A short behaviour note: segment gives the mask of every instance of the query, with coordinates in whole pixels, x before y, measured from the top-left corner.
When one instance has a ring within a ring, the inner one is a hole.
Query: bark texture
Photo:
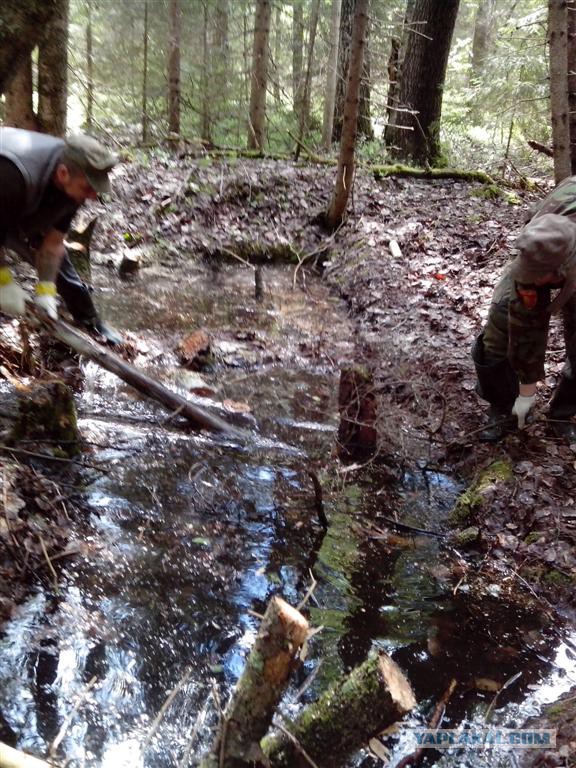
[[[259,744],[270,726],[275,710],[286,687],[298,652],[308,635],[308,622],[299,612],[276,596],[270,602],[262,621],[258,635],[243,672],[224,715],[222,726],[209,756],[201,763],[201,768],[211,768],[218,765],[227,768],[250,767],[261,764]]]
[[[39,126],[37,118],[33,108],[33,77],[31,56],[27,55],[21,62],[16,73],[6,91],[5,98],[5,125],[30,130],[38,130]]]
[[[334,142],[340,141],[342,136],[344,112],[351,53],[353,21],[357,8],[357,0],[342,0],[341,7],[339,36],[337,76],[332,138]],[[368,56],[365,49],[363,56],[363,66],[359,93],[358,130],[361,135],[372,136],[370,117],[370,81]]]
[[[168,63],[168,127],[170,133],[180,134],[180,103],[181,99],[180,80],[181,38],[181,25],[182,13],[180,0],[170,0],[169,19],[169,40]]]
[[[336,90],[339,41],[339,33],[341,9],[342,0],[332,0],[331,14],[330,45],[327,68],[327,73],[326,92],[324,106],[322,138],[322,143],[325,150],[330,150],[332,143],[332,139]]]
[[[351,754],[365,744],[372,737],[399,720],[417,705],[408,680],[393,660],[383,653],[370,658],[347,677],[324,693],[318,701],[308,706],[296,721],[287,727],[299,745],[320,768],[331,768],[344,765]],[[310,763],[286,735],[281,735],[264,741],[263,748],[273,768],[310,768]]]
[[[46,33],[39,46],[38,67],[38,117],[43,131],[58,136],[64,136],[66,129],[67,103],[68,39],[69,0],[56,0],[57,6],[56,12],[46,28]]]
[[[331,202],[326,215],[326,222],[327,228],[333,231],[339,226],[343,219],[354,177],[355,163],[354,155],[356,142],[359,106],[360,81],[362,72],[365,38],[368,22],[368,14],[369,0],[356,0],[356,6],[352,36],[345,105],[344,109],[342,135],[335,188]]]
[[[58,7],[58,0],[3,0],[0,15],[0,93],[4,93],[10,81],[17,71],[20,64],[32,51],[44,34],[46,25],[57,11]]]
[[[568,87],[568,57],[567,10],[565,0],[549,0],[548,7],[548,27],[551,115],[554,158],[554,172],[556,184],[571,174],[570,143],[570,129]]]
[[[440,155],[440,144],[439,140],[443,90],[450,47],[460,0],[415,0],[409,23],[405,26],[403,46],[405,53],[402,64],[398,100],[398,108],[408,111],[400,112],[395,125],[387,133],[391,151],[398,158],[422,164],[435,165]]]
[[[292,11],[293,15],[292,24],[292,83],[293,105],[294,113],[299,117],[301,108],[303,83],[304,35],[303,0],[293,0],[292,5]]]
[[[271,13],[271,0],[257,0],[256,5],[253,49],[250,103],[248,139],[248,148],[263,150],[265,141],[266,99],[266,94],[268,75],[269,40]]]
[[[568,99],[569,121],[570,149],[570,153],[571,175],[576,174],[576,0],[567,0],[567,25],[568,43],[567,50],[568,82]]]

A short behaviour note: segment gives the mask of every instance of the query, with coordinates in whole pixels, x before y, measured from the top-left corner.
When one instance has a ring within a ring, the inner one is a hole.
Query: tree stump
[[[340,458],[347,461],[366,460],[375,454],[377,449],[377,432],[375,426],[377,411],[377,405],[372,374],[359,366],[342,369],[340,377],[338,400],[340,419],[337,437],[337,451]]]
[[[224,715],[220,729],[210,754],[201,761],[201,768],[250,768],[265,764],[259,743],[268,730],[276,708],[285,689],[295,662],[296,655],[308,635],[308,623],[302,615],[280,598],[275,597],[270,602],[263,618],[257,638],[248,658],[245,668]]]
[[[10,443],[14,444],[24,440],[46,444],[52,453],[60,453],[69,458],[80,453],[76,408],[71,390],[62,381],[58,381],[38,382],[19,398],[19,413],[9,437]]]
[[[385,652],[371,657],[342,681],[337,683],[322,695],[318,701],[308,706],[294,723],[286,723],[286,729],[294,736],[295,742],[285,734],[266,739],[263,744],[263,748],[272,768],[310,768],[310,761],[303,755],[302,750],[321,768],[331,768],[344,765],[351,754],[367,743],[369,739],[399,720],[417,704],[409,682],[395,662]]]

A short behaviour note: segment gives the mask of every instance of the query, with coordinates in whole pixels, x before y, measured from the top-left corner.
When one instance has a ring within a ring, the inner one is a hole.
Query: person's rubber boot
[[[479,440],[485,442],[496,442],[500,440],[510,431],[517,427],[517,421],[511,412],[519,390],[518,379],[507,358],[494,363],[486,363],[482,333],[476,338],[472,351],[472,357],[475,366],[477,378],[476,393],[490,404],[488,415],[488,421],[485,427],[479,434]]]
[[[508,432],[512,431],[517,427],[517,422],[514,416],[509,412],[504,412],[494,406],[490,406],[488,413],[487,423],[479,434],[479,440],[482,442],[497,442],[504,438]]]
[[[63,260],[56,282],[57,289],[73,319],[75,324],[89,332],[100,336],[110,345],[122,344],[123,340],[119,333],[101,319],[93,301],[90,289],[80,278],[67,253]]]
[[[576,378],[572,375],[568,364],[567,364],[550,404],[548,415],[549,426],[553,434],[557,437],[563,438],[571,443],[576,441],[576,424],[571,419],[576,413]]]

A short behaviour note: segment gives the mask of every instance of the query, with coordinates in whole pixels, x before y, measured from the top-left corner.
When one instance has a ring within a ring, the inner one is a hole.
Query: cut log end
[[[380,653],[378,665],[382,682],[389,694],[397,709],[399,717],[404,716],[416,706],[417,702],[409,682],[400,668],[386,653]]]

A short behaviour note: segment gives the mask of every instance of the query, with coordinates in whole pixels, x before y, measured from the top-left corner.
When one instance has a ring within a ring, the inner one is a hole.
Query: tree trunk
[[[92,11],[92,0],[87,0],[86,8],[87,12],[86,39],[86,125],[88,130],[91,131],[93,127],[94,99],[94,67],[93,44]]]
[[[346,98],[347,78],[351,53],[351,37],[356,4],[356,0],[342,0],[340,21],[337,78],[332,138],[334,142],[340,141],[342,135],[344,108]],[[370,85],[367,44],[365,44],[362,73],[359,94],[358,131],[364,135],[371,137],[372,133],[370,118]],[[367,42],[368,31],[367,27],[366,38]]]
[[[66,131],[67,103],[68,41],[69,0],[57,0],[57,11],[47,26],[45,35],[39,45],[38,68],[38,117],[43,131],[58,136],[63,136]]]
[[[269,40],[271,9],[271,0],[257,0],[256,4],[252,67],[248,139],[248,148],[263,150],[265,141],[266,99],[266,94],[268,74]]]
[[[276,106],[281,106],[280,74],[279,65],[282,47],[282,7],[277,3],[275,12],[274,29],[274,78],[273,83],[274,95],[274,99]]]
[[[180,134],[180,103],[181,99],[180,82],[181,31],[181,24],[182,16],[180,0],[170,0],[169,19],[169,40],[168,63],[168,129],[170,133]]]
[[[567,15],[566,2],[562,0],[549,0],[548,9],[548,30],[549,52],[551,116],[554,157],[554,168],[555,182],[557,183],[571,174],[570,141],[570,126],[568,96],[568,74]]]
[[[213,63],[212,67],[216,98],[216,109],[211,110],[220,118],[228,113],[229,73],[230,66],[229,61],[229,5],[228,0],[218,0],[216,8],[215,21],[215,29],[213,49]]]
[[[481,83],[483,77],[493,31],[494,11],[496,0],[479,0],[474,27],[470,76],[470,85]]]
[[[297,145],[295,154],[297,160],[299,157],[300,149],[308,128],[310,108],[311,79],[312,67],[316,34],[317,30],[319,14],[320,0],[312,0],[312,4],[310,16],[309,38],[307,58],[306,73],[304,79],[301,107],[299,118],[299,141]]]
[[[31,55],[28,55],[20,64],[16,73],[6,91],[5,98],[5,114],[4,121],[5,125],[30,130],[39,130],[38,121],[33,108],[33,80]]]
[[[383,730],[399,720],[417,705],[408,680],[393,660],[385,652],[371,657],[341,682],[335,684],[314,703],[308,706],[294,723],[288,724],[287,730],[296,738],[292,741],[285,734],[265,740],[263,748],[273,768],[310,768],[310,762],[304,757],[303,752],[320,768],[343,766],[350,755]]]
[[[387,108],[388,118],[384,134],[385,142],[388,147],[394,144],[393,138],[395,134],[393,129],[397,125],[402,125],[402,114],[399,101],[400,85],[402,66],[406,53],[406,49],[409,37],[407,31],[414,11],[414,7],[416,0],[406,0],[406,4],[403,22],[400,28],[395,36],[398,38],[396,44],[392,43],[392,49],[396,45],[398,51],[391,50],[389,61],[395,67],[394,72],[388,71],[389,79],[389,84]]]
[[[143,144],[147,143],[149,139],[148,93],[148,43],[149,33],[148,26],[149,0],[144,0],[143,33],[143,53],[142,76],[142,140]]]
[[[391,44],[387,67],[388,81],[387,104],[387,117],[386,122],[385,135],[389,125],[392,125],[394,121],[394,108],[397,104],[398,100],[399,81],[400,71],[400,39],[393,35],[390,42]]]
[[[32,51],[44,34],[46,25],[57,12],[59,0],[2,0],[0,31],[0,94],[4,93],[10,81],[17,71],[20,64]]]
[[[568,97],[569,117],[570,153],[571,175],[576,174],[576,0],[567,0],[567,22],[568,44],[567,48],[568,66]]]
[[[200,135],[201,139],[209,143],[211,142],[211,135],[210,84],[211,79],[210,64],[210,53],[208,41],[208,31],[209,19],[208,4],[206,1],[203,5],[202,47],[201,99],[201,116]]]
[[[368,22],[368,12],[369,0],[356,0],[350,52],[350,59],[343,119],[342,135],[335,188],[332,199],[326,215],[326,225],[332,232],[339,226],[343,219],[346,209],[351,187],[353,182],[355,165],[354,158],[357,130],[360,83],[362,70],[365,38]]]
[[[393,153],[401,159],[425,165],[434,165],[440,157],[440,127],[443,89],[451,41],[459,6],[459,0],[444,0],[440,3],[435,0],[415,0],[410,22],[405,29],[405,56],[402,64],[399,93],[399,107],[406,110],[402,115],[403,129],[398,121],[388,135],[393,145]]]
[[[274,597],[270,602],[264,616],[255,642],[246,663],[245,668],[223,717],[222,725],[209,756],[202,761],[201,768],[239,768],[244,766],[250,768],[261,763],[259,743],[268,730],[277,706],[286,687],[298,652],[308,635],[308,622],[300,613],[278,597]]]
[[[293,108],[295,115],[299,118],[301,113],[303,86],[303,59],[304,37],[303,4],[303,0],[293,0],[292,5],[293,16],[292,27],[292,82]]]
[[[325,97],[324,106],[322,138],[322,144],[325,150],[330,151],[332,144],[332,139],[336,89],[339,41],[339,36],[340,20],[342,0],[332,0],[331,16],[330,45],[327,69],[326,93]]]

